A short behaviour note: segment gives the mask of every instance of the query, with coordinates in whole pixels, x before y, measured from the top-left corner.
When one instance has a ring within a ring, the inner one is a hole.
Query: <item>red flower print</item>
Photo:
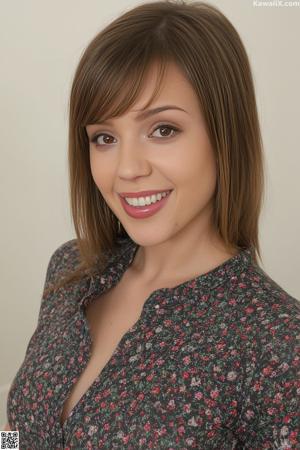
[[[137,396],[138,400],[142,400],[140,401],[144,400],[145,395],[144,394],[142,391],[140,394],[139,392],[138,398]]]
[[[264,375],[268,375],[272,372],[272,368],[269,366],[268,366],[264,368],[262,372],[263,372]]]
[[[151,391],[151,393],[152,393],[156,395],[160,393],[160,387],[158,386],[154,386]]]
[[[80,439],[82,437],[83,433],[83,429],[81,428],[80,428],[75,432],[75,437],[76,435],[77,439]]]
[[[258,380],[257,383],[256,381],[253,387],[253,390],[256,391],[260,391],[261,389],[261,384]]]
[[[147,422],[144,426],[144,430],[146,431],[150,431],[151,430],[151,426],[149,422]]]

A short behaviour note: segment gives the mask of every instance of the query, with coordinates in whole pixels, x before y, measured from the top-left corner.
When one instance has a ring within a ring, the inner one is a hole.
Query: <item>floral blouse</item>
[[[60,418],[65,400],[87,364],[90,356],[91,338],[85,311],[86,305],[117,283],[134,258],[138,245],[128,237],[119,239],[117,250],[112,253],[105,269],[42,298],[37,326],[28,344],[24,360],[11,385],[7,401],[7,416],[11,429],[19,431],[20,450],[162,449],[167,450],[209,449],[224,450],[300,449],[300,386],[299,369],[300,303],[277,284],[257,265],[252,261],[249,249],[243,250],[212,270],[175,287],[155,290],[146,300],[139,320],[125,333],[105,367],[72,410],[62,427]],[[64,269],[73,269],[80,258],[75,238],[62,244],[52,255],[47,268],[45,287],[59,278]]]

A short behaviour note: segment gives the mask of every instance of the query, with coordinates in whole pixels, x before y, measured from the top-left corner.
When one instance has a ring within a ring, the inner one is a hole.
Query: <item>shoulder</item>
[[[246,270],[240,275],[239,292],[247,305],[252,304],[261,317],[267,315],[276,317],[280,314],[285,314],[297,317],[297,315],[299,320],[300,308],[300,301],[294,297],[289,293],[273,279],[259,266],[255,264],[249,264]]]
[[[74,271],[80,263],[80,255],[77,238],[75,238],[64,242],[57,247],[51,254],[47,269],[46,280],[46,284],[55,283],[59,279],[62,274],[68,273]],[[105,255],[109,263],[115,260],[133,244],[133,241],[127,236],[117,237],[114,248],[104,251]]]
[[[270,348],[274,347],[295,356],[296,349],[299,344],[300,324],[300,302],[286,291],[259,266],[255,264],[251,264],[240,274],[238,282],[235,287],[236,291],[235,298],[236,302],[235,306],[237,323],[241,333],[246,336],[255,343],[261,352],[267,352]]]
[[[46,284],[53,283],[59,278],[60,274],[74,270],[78,264],[80,259],[78,246],[77,243],[77,239],[71,239],[60,244],[52,253],[49,260],[47,269],[46,280]]]
[[[257,265],[251,264],[240,276],[237,288],[238,293],[236,307],[235,330],[241,338],[243,351],[246,377],[243,387],[243,409],[238,420],[238,436],[242,436],[246,448],[249,441],[254,448],[263,448],[266,443],[270,443],[270,439],[285,430],[286,435],[292,435],[298,428],[297,412],[299,408],[299,369],[300,305],[299,301],[287,292]]]

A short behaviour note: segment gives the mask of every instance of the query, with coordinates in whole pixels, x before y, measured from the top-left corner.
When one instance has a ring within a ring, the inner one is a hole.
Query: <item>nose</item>
[[[147,158],[146,154],[145,149],[141,143],[136,141],[132,136],[130,139],[124,140],[119,146],[118,152],[118,156],[117,173],[120,178],[127,179],[133,179],[142,176],[147,176],[151,171],[151,165]]]

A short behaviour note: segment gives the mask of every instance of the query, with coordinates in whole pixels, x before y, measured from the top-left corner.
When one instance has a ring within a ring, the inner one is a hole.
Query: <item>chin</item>
[[[137,224],[131,228],[131,227],[126,228],[126,231],[130,238],[139,245],[145,247],[155,246],[160,244],[172,238],[172,236],[175,234],[165,228],[165,229],[159,224],[155,227],[149,225],[149,227],[145,225],[141,224]],[[151,228],[151,231],[148,229]]]

